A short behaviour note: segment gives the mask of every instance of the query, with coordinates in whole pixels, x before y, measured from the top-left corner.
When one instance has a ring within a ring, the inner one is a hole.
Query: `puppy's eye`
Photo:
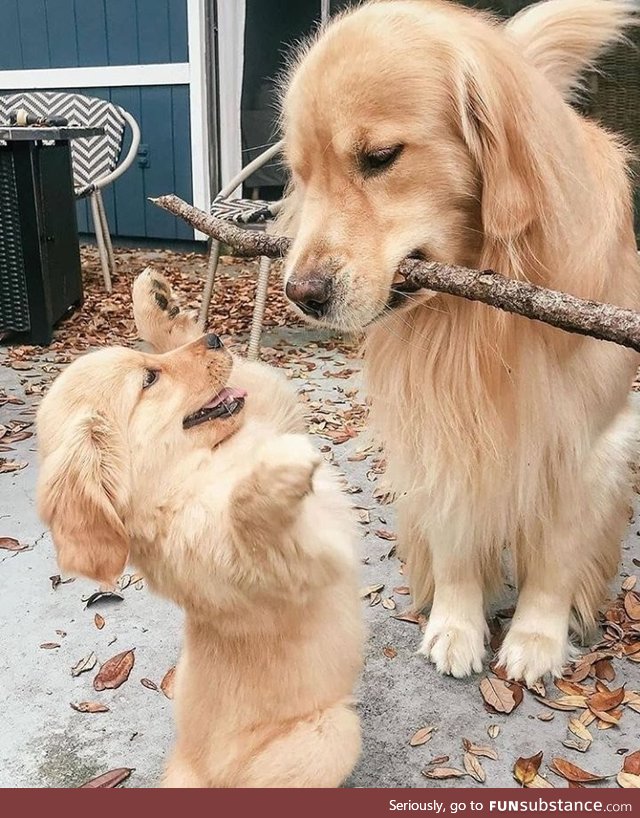
[[[143,379],[143,383],[142,388],[146,389],[153,385],[158,380],[160,372],[156,370],[146,369],[144,373]]]
[[[376,175],[390,168],[395,163],[405,147],[401,145],[390,146],[360,154],[359,163],[361,172],[366,176],[371,176]]]

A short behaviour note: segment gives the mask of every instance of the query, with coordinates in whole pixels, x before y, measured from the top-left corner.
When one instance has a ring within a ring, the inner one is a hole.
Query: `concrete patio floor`
[[[19,470],[0,474],[0,537],[14,537],[27,548],[15,553],[0,549],[0,618],[2,726],[0,733],[0,787],[76,787],[95,776],[117,767],[135,768],[125,787],[155,787],[172,743],[171,700],[141,682],[142,678],[158,685],[178,657],[181,638],[181,612],[153,594],[138,580],[121,592],[125,600],[86,607],[84,601],[96,588],[81,578],[53,589],[51,578],[59,574],[50,535],[38,519],[35,506],[36,440],[32,437],[18,442],[0,456],[27,464]],[[591,726],[594,742],[584,755],[562,745],[571,713],[546,709],[526,690],[523,703],[509,715],[497,715],[485,709],[478,685],[484,673],[462,681],[442,677],[415,651],[420,641],[420,627],[393,617],[409,605],[397,559],[390,555],[395,527],[393,506],[381,504],[373,494],[383,478],[379,452],[369,446],[362,424],[365,408],[361,385],[361,361],[354,345],[338,343],[298,326],[267,331],[264,341],[268,358],[282,365],[307,404],[317,444],[345,475],[360,517],[362,536],[357,544],[363,587],[382,585],[380,600],[394,600],[397,610],[364,599],[361,606],[369,628],[366,665],[358,693],[364,736],[363,755],[348,784],[352,787],[458,787],[483,786],[469,776],[443,781],[425,779],[422,772],[433,758],[448,756],[440,765],[464,770],[462,740],[494,747],[499,760],[481,759],[488,787],[516,787],[512,772],[516,758],[545,752],[540,773],[559,788],[568,783],[548,770],[548,764],[558,755],[592,772],[612,777],[603,783],[613,787],[625,753],[640,749],[640,714],[626,708],[619,726],[604,730]],[[24,360],[8,347],[0,349],[0,393],[22,403],[0,403],[0,425],[15,421],[31,422],[42,390],[66,359],[59,351],[32,351]],[[128,681],[116,690],[95,693],[91,682],[100,664],[115,654],[135,647],[135,665]],[[640,532],[632,521],[625,540],[620,577],[634,574]],[[626,682],[627,690],[640,690],[640,664],[615,660],[615,688]],[[88,714],[74,711],[69,704],[95,699],[111,708],[108,713]],[[72,678],[70,668],[94,651],[98,661],[94,671]],[[425,724],[435,726],[431,741],[419,747],[408,746],[411,736]],[[95,627],[95,613],[105,618],[102,630]],[[497,608],[514,601],[508,590]],[[487,734],[491,724],[501,728],[494,739]],[[549,698],[560,695],[547,684]],[[48,642],[60,647],[43,648]]]

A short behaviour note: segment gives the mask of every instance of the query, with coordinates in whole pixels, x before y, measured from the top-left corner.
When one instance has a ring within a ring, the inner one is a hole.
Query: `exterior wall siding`
[[[0,60],[2,69],[34,69],[188,62],[187,17],[186,0],[0,0],[2,23],[0,27]]]

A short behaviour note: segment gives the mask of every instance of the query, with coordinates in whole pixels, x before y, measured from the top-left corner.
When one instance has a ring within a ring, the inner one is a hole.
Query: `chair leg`
[[[257,360],[259,356],[260,344],[264,314],[266,304],[270,270],[271,266],[271,259],[261,256],[254,309],[247,356],[249,360]]]
[[[115,273],[115,260],[106,211],[101,191],[99,188],[96,192],[101,219],[104,242],[106,246],[111,273]]]
[[[202,299],[198,322],[199,327],[204,331],[206,330],[209,310],[212,297],[220,254],[220,243],[214,240],[212,240],[209,256],[207,270],[207,277]]]
[[[108,253],[105,245],[103,231],[102,221],[97,198],[94,191],[90,197],[91,206],[95,232],[98,249],[103,275],[105,287],[108,293],[112,292],[112,286],[109,265]]]

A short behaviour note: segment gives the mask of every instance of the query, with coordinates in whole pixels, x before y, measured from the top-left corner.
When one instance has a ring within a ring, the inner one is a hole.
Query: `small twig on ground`
[[[613,342],[640,352],[640,313],[612,305],[584,299],[565,293],[510,279],[492,270],[480,271],[457,266],[407,259],[397,268],[404,281],[394,285],[394,289],[409,293],[427,289],[478,301],[490,306],[534,320],[538,320],[563,330]],[[236,254],[243,257],[266,256],[272,258],[280,258],[286,255],[291,245],[291,239],[271,235],[264,232],[244,229],[214,217],[188,204],[173,194],[149,200],[158,206],[185,220],[196,229],[233,248]]]

